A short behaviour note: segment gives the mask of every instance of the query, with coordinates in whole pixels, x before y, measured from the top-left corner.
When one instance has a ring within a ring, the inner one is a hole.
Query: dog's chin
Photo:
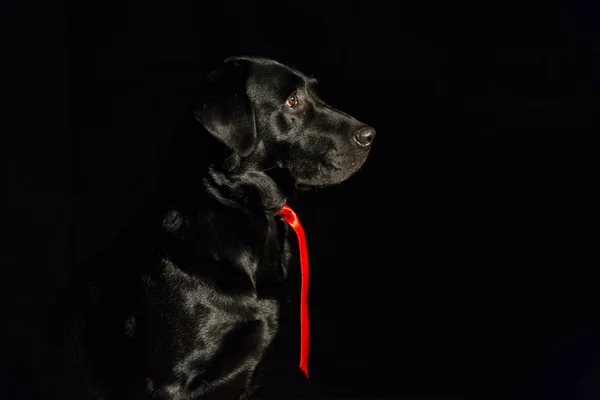
[[[326,176],[321,176],[315,179],[297,179],[295,185],[298,190],[305,191],[312,191],[340,184],[354,176],[358,170],[362,167],[363,163],[360,163],[353,168],[344,170],[338,170],[333,173]]]
[[[297,182],[295,186],[295,188],[299,191],[305,192],[308,191],[316,191],[323,188],[329,186],[327,185],[322,185],[303,183]]]

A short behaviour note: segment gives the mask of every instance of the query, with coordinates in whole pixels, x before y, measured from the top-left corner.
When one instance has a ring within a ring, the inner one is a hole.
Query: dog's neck
[[[163,212],[165,207],[169,209],[175,207],[202,207],[215,201],[226,207],[254,213],[269,215],[274,215],[280,211],[294,190],[284,190],[291,186],[285,177],[285,173],[275,168],[266,171],[255,167],[250,168],[238,166],[234,168],[226,168],[220,163],[205,165],[186,165],[186,168],[178,168],[169,175],[161,192],[163,197],[161,201]]]
[[[251,169],[232,173],[228,173],[217,170],[213,167],[210,167],[208,173],[204,178],[202,184],[206,192],[222,204],[226,206],[241,209],[246,211],[263,213],[269,215],[273,215],[279,212],[287,201],[287,197],[272,177],[264,171],[251,170]]]
[[[173,144],[171,161],[161,184],[164,206],[171,207],[184,204],[201,206],[206,201],[216,201],[225,206],[251,212],[273,215],[281,210],[287,199],[295,193],[295,184],[293,178],[283,169],[278,167],[275,162],[258,158],[263,143],[257,143],[256,151],[248,156],[241,158],[212,137],[208,132],[203,132],[195,119],[187,115]]]

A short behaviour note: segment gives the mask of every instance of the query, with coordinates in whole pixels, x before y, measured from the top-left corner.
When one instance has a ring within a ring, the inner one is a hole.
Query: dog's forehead
[[[313,79],[307,76],[297,69],[290,67],[272,59],[256,57],[231,57],[225,61],[243,61],[248,63],[249,67],[249,73],[248,78],[249,90],[252,91],[252,86],[258,90],[258,87],[263,94],[268,91],[272,95],[288,96],[293,91],[300,87],[310,84],[312,85]]]
[[[254,78],[264,83],[268,82],[275,85],[296,86],[306,81],[306,78],[301,74],[286,66],[275,64],[269,65],[253,65],[251,70]]]
[[[275,71],[279,71],[282,73],[287,73],[301,78],[302,79],[308,79],[308,77],[300,71],[294,68],[281,63],[273,59],[263,57],[251,56],[240,56],[236,57],[231,57],[224,61],[226,62],[235,61],[245,61],[250,63],[255,68],[262,68],[268,70]]]
[[[293,92],[306,85],[306,78],[285,67],[277,65],[254,67],[248,79],[248,90],[262,97],[268,97],[281,100],[286,98]]]

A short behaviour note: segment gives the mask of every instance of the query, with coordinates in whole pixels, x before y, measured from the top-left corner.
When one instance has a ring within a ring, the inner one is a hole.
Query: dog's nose
[[[370,145],[373,141],[376,134],[376,132],[374,128],[370,127],[367,126],[360,129],[356,132],[355,137],[356,142],[361,146],[365,147]]]

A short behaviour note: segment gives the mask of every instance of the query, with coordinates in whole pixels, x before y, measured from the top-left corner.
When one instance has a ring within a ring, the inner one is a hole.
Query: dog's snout
[[[358,130],[355,135],[355,139],[357,143],[361,146],[365,147],[370,145],[373,141],[375,137],[376,133],[375,129],[367,126],[368,127],[363,127]]]

